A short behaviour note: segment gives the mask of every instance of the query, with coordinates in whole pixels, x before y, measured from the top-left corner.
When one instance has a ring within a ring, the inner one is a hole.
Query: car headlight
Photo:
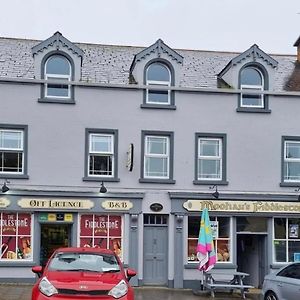
[[[39,289],[41,292],[42,293],[47,296],[51,296],[58,293],[57,289],[56,289],[46,277],[45,277],[40,281],[39,285]]]
[[[127,294],[128,290],[128,288],[127,283],[123,280],[121,280],[118,284],[109,291],[108,295],[109,295],[117,299]]]

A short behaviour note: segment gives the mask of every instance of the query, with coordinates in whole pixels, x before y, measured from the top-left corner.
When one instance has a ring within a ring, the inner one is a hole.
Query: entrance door
[[[168,235],[167,216],[163,215],[144,215],[144,265],[143,272],[144,276],[143,280],[145,285],[162,285],[166,286],[168,283]]]
[[[71,225],[67,224],[58,224],[60,225],[52,224],[41,224],[41,237],[40,242],[41,240],[40,251],[40,261],[41,265],[45,265],[48,259],[57,248],[70,246],[71,229]]]
[[[249,234],[237,234],[237,257],[238,271],[245,272],[250,274],[250,276],[245,278],[245,283],[252,285],[255,287],[261,288],[263,281],[265,275],[267,271],[267,235]]]

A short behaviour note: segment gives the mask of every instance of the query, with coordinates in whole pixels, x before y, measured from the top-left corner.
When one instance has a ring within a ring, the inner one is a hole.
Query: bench
[[[218,290],[224,290],[222,289],[230,290],[231,292],[231,293],[235,290],[240,290],[242,298],[244,299],[246,298],[245,293],[246,291],[247,293],[250,288],[254,288],[253,286],[249,285],[244,285],[225,283],[206,283],[205,285],[208,290],[210,290],[211,296],[211,297],[215,297],[215,291]]]

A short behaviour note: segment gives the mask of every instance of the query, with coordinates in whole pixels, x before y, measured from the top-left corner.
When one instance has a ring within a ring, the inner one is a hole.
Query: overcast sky
[[[293,45],[300,35],[300,0],[0,0],[0,36],[43,40],[51,36],[54,32],[59,31],[67,38],[73,42],[81,42],[120,45],[143,46],[148,46],[160,38],[171,47],[177,49],[192,49],[243,52],[255,43],[264,51],[271,54],[296,54],[296,49]]]

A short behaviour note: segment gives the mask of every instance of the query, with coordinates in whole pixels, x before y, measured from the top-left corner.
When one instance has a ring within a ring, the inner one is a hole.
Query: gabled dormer
[[[268,96],[260,92],[273,90],[274,78],[278,62],[264,52],[255,44],[253,46],[241,54],[232,59],[218,75],[219,79],[224,81],[230,87],[241,90],[239,97],[237,112],[270,112],[268,104]]]
[[[168,88],[171,86],[178,86],[183,61],[183,57],[164,43],[161,39],[157,39],[156,43],[136,54],[130,68],[130,76],[131,82],[137,83],[137,84],[149,86],[144,92],[143,103],[140,107],[147,108],[161,108],[176,109],[174,91]]]
[[[38,44],[32,48],[32,53],[34,58],[35,78],[38,79],[43,79],[49,81],[42,85],[40,102],[70,103],[74,103],[74,87],[67,82],[72,81],[80,81],[81,77],[81,68],[84,52],[78,47],[63,36],[60,32],[56,32],[53,36]]]

